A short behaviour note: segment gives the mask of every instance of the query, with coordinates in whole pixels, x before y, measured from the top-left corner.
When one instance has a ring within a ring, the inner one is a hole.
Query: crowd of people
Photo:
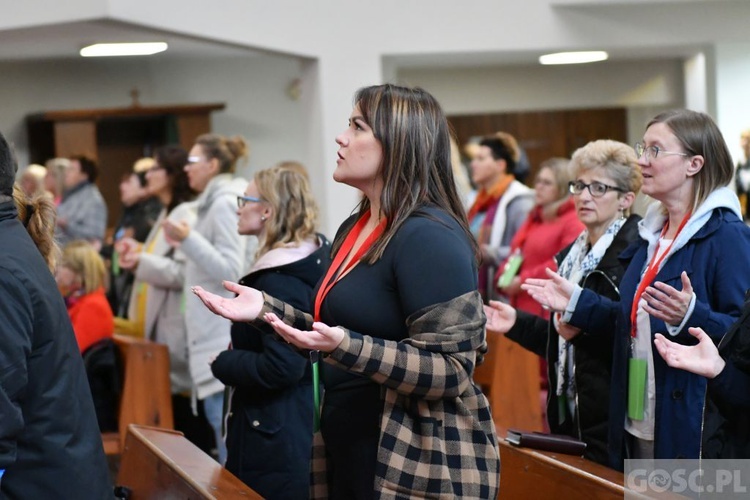
[[[333,180],[359,190],[363,197],[330,241],[322,234],[308,171],[298,162],[284,162],[255,172],[249,180],[235,174],[249,147],[241,136],[199,135],[190,151],[170,144],[137,161],[120,182],[122,211],[114,228],[106,229],[107,207],[97,187],[98,165],[85,155],[54,159],[18,173],[7,142],[0,140],[0,242],[4,330],[0,358],[0,448],[13,451],[0,454],[0,492],[13,496],[46,496],[64,486],[86,498],[112,497],[99,432],[116,429],[116,395],[104,392],[87,367],[111,346],[115,330],[167,345],[175,428],[265,498],[497,497],[501,482],[498,434],[489,402],[472,376],[487,352],[487,335],[501,336],[539,356],[547,429],[585,441],[585,457],[621,471],[627,458],[747,458],[750,448],[744,411],[750,404],[750,308],[744,294],[750,287],[750,234],[737,193],[747,193],[748,176],[735,168],[720,129],[708,115],[688,110],[667,111],[652,118],[635,148],[609,139],[593,140],[565,158],[551,158],[530,169],[524,149],[510,133],[494,131],[474,141],[465,166],[439,103],[425,90],[386,84],[359,89],[346,128],[335,139],[339,150]],[[631,213],[639,191],[654,199],[643,214]],[[41,462],[49,473],[38,477]]]

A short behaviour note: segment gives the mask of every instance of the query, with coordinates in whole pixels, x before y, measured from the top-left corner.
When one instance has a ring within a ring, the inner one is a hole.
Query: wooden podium
[[[50,158],[83,154],[96,160],[100,168],[100,175],[97,184],[107,204],[108,212],[108,227],[114,226],[121,210],[119,183],[123,174],[131,171],[134,161],[145,156],[152,156],[155,149],[166,144],[178,143],[188,151],[198,136],[211,131],[211,113],[225,108],[223,103],[153,106],[134,105],[130,107],[48,111],[28,115],[26,120],[30,162],[43,164]]]

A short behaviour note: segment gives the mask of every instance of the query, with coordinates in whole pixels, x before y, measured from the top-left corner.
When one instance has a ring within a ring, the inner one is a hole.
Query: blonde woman
[[[76,240],[66,245],[63,250],[61,261],[56,273],[58,287],[65,301],[79,348],[82,353],[100,340],[112,337],[114,330],[114,318],[105,294],[106,280],[106,270],[103,260],[90,243],[82,240]]]
[[[309,486],[309,464],[313,431],[313,395],[310,363],[289,345],[245,322],[237,322],[232,325],[232,349],[222,352],[212,364],[212,373],[230,388],[229,412],[226,422],[227,468],[265,498],[307,498]],[[306,174],[298,168],[276,167],[257,172],[243,195],[238,197],[238,232],[243,235],[256,235],[259,239],[257,259],[250,272],[238,282],[268,293],[303,311],[309,312],[315,286],[330,263],[330,245],[323,235],[316,234],[318,212]]]

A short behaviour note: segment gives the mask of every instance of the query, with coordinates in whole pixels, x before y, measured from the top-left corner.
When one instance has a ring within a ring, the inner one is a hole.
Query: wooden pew
[[[191,499],[261,499],[262,497],[243,483],[213,459],[187,440],[180,432],[130,424],[119,471],[116,490],[120,497],[132,500]]]
[[[483,363],[476,368],[474,375],[475,382],[480,385],[488,398],[496,425],[500,428],[517,428],[532,431],[543,431],[543,420],[540,394],[539,357],[502,335],[487,333],[488,350]]]
[[[556,500],[569,498],[606,500],[611,499],[623,499],[625,492],[623,474],[581,457],[554,453],[515,446],[500,438],[501,469],[500,492],[498,499],[532,498],[536,500]]]
[[[170,429],[173,429],[173,419],[169,370],[169,357],[167,346],[147,340],[119,334],[114,334],[114,340],[122,357],[123,371],[123,385],[118,416],[118,433],[102,433],[105,451],[108,455],[117,454],[123,449],[129,424],[139,424]]]

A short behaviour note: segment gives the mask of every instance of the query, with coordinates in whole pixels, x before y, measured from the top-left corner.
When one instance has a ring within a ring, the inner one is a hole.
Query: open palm
[[[192,288],[193,293],[199,297],[206,307],[214,313],[230,320],[237,322],[245,322],[255,320],[260,313],[264,302],[263,295],[259,290],[241,285],[228,281],[223,281],[224,288],[238,295],[234,298],[226,298],[221,296],[207,291],[198,285]]]
[[[521,286],[531,297],[545,308],[555,311],[564,311],[567,307],[574,289],[574,284],[570,282],[547,267],[546,272],[550,279],[541,279],[531,278],[526,280]]]
[[[654,343],[660,355],[670,367],[681,369],[709,378],[713,378],[723,370],[725,364],[711,338],[700,328],[688,328],[690,334],[697,338],[699,342],[697,345],[687,346],[669,340],[660,334],[656,334]]]
[[[484,311],[487,318],[486,329],[492,333],[505,334],[512,328],[516,321],[517,315],[516,310],[512,307],[504,303],[497,301],[490,301],[489,304],[484,306]]]

